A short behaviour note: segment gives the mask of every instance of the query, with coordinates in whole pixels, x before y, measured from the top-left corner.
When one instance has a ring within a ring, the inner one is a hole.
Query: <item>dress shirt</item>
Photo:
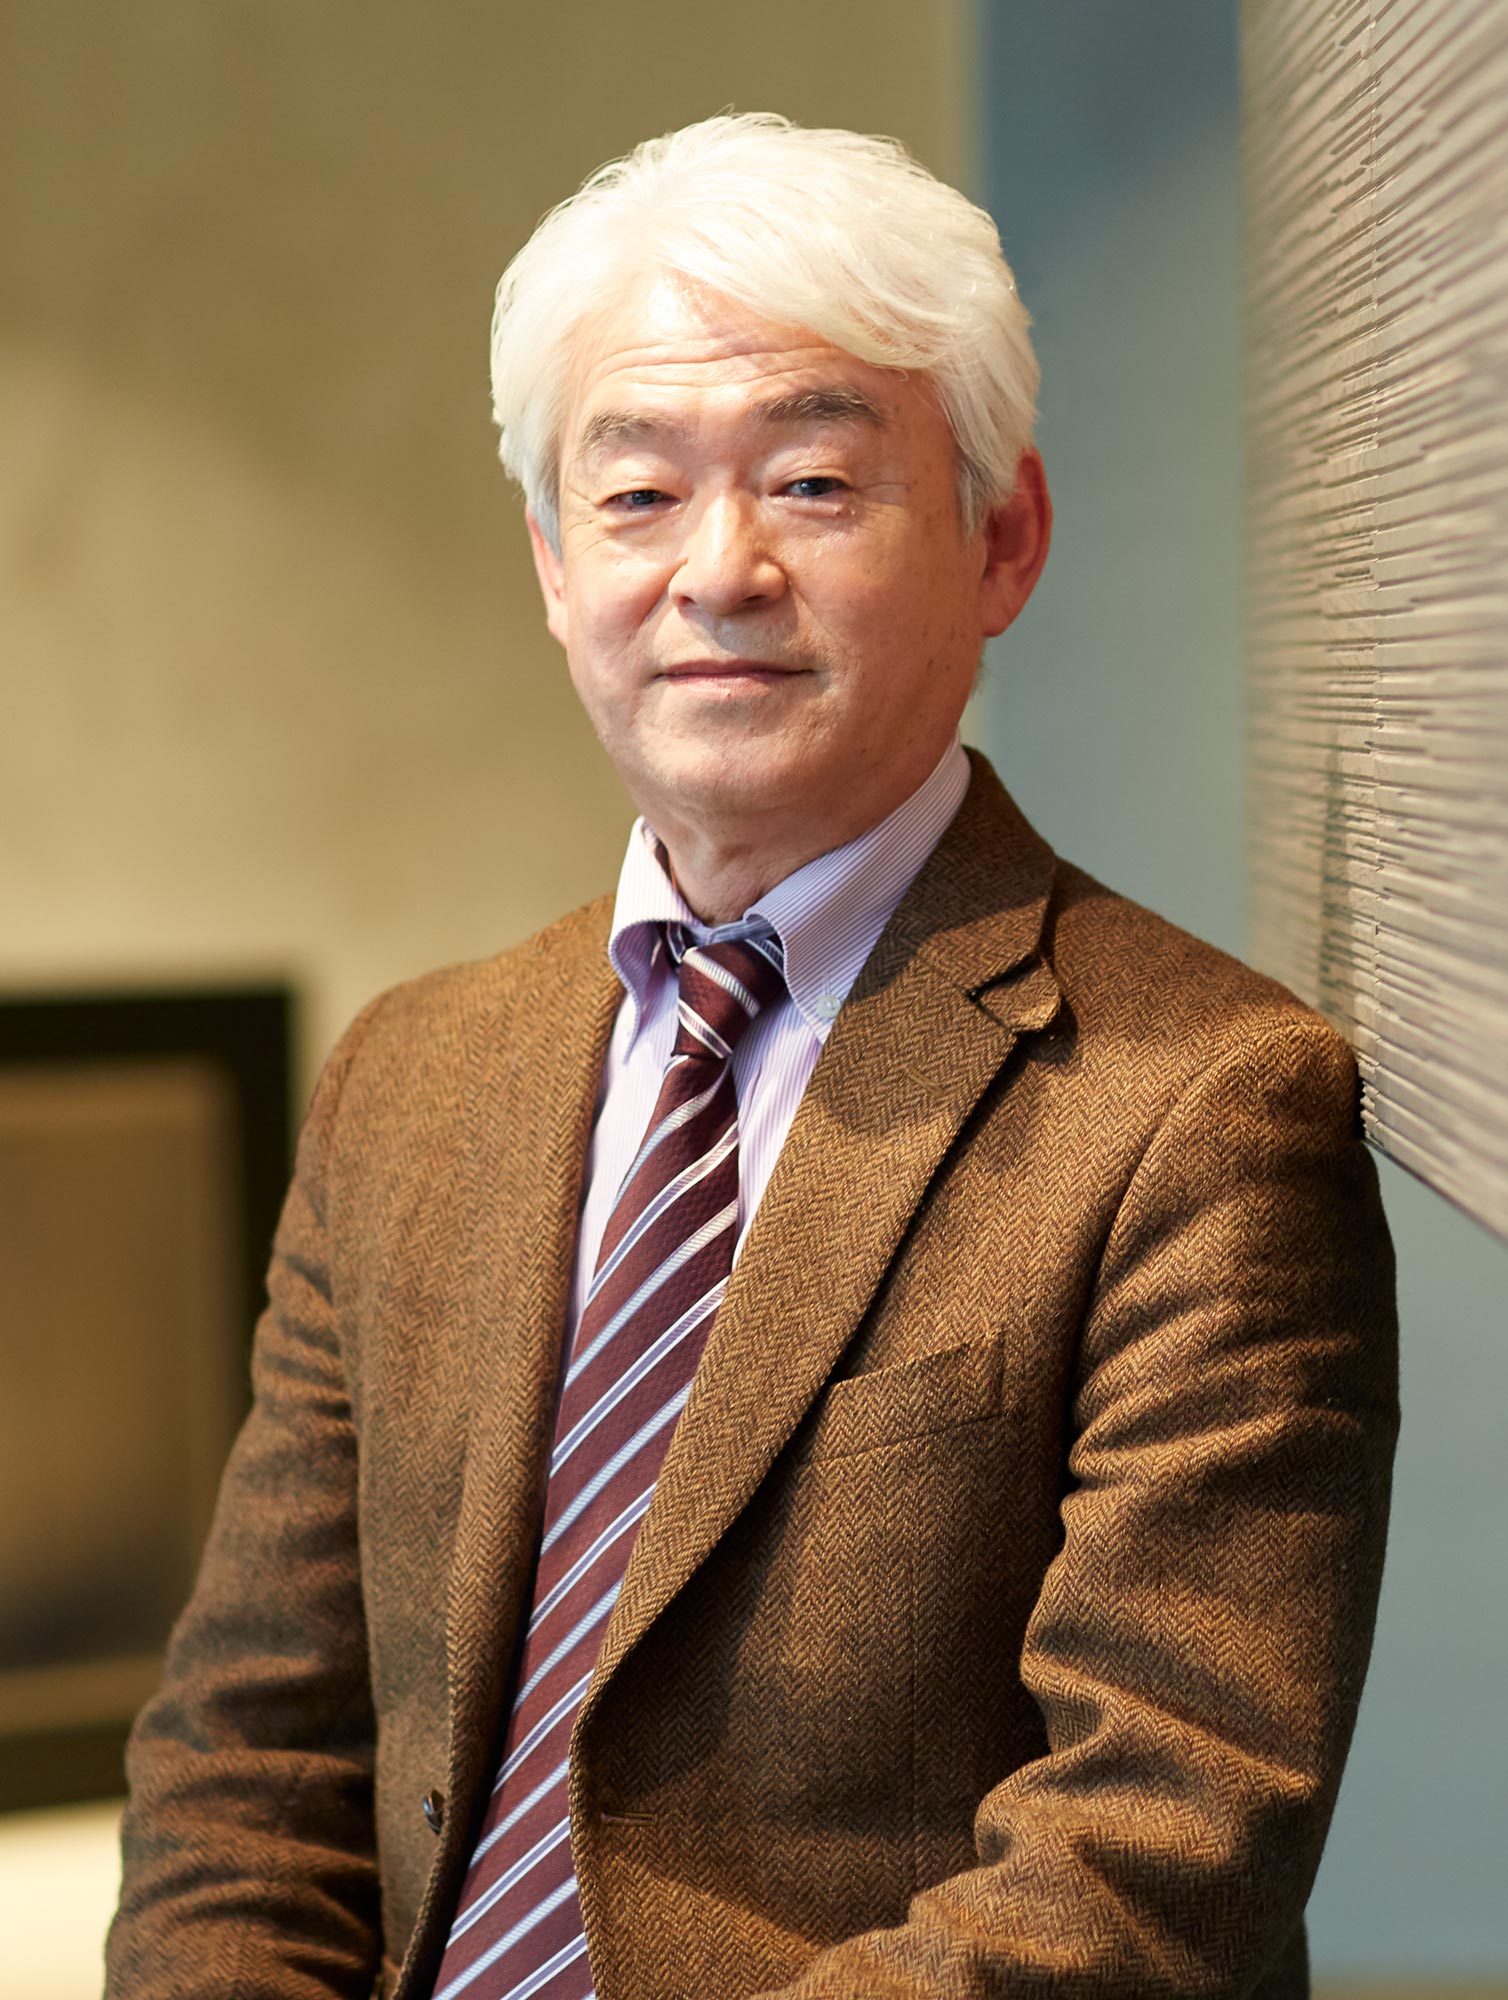
[[[849,991],[898,903],[958,811],[970,783],[970,761],[956,737],[927,780],[886,818],[854,840],[805,864],[750,905],[741,923],[763,920],[779,937],[784,951],[787,996],[757,1017],[733,1053],[733,1078],[739,1106],[739,1226],[735,1257],[756,1211],[819,1054]],[[669,878],[654,831],[640,818],[630,834],[617,892],[608,952],[625,990],[610,1039],[587,1161],[569,1315],[569,1332],[573,1334],[618,1189],[642,1141],[675,1040],[678,980],[664,942],[663,925],[678,921],[703,943],[729,933],[699,923]]]

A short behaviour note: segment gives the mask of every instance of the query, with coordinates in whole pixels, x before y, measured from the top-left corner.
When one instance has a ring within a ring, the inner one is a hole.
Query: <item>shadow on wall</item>
[[[1043,370],[1039,439],[1056,503],[1054,546],[1042,583],[1018,626],[992,648],[984,706],[989,742],[1022,806],[1060,850],[1122,890],[1232,952],[1241,950],[1239,224],[1233,24],[1222,7],[1184,0],[1152,40],[1129,14],[1082,1],[1038,16],[1021,36],[1002,10],[986,10],[987,73],[999,82],[983,132],[990,199],[1030,311]]]

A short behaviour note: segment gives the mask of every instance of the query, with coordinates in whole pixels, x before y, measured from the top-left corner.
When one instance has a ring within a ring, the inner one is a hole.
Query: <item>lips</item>
[[[807,671],[801,667],[763,660],[737,659],[700,659],[675,663],[660,669],[660,678],[677,680],[700,679],[752,679],[771,680],[789,677]]]

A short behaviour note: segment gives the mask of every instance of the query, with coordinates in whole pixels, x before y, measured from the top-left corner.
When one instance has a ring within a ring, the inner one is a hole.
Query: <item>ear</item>
[[[981,578],[982,629],[985,637],[999,636],[1015,620],[1027,601],[1045,564],[1051,537],[1053,511],[1042,461],[1035,447],[1028,446],[1020,456],[1011,496],[988,513],[983,526],[984,566]]]
[[[561,555],[554,549],[531,511],[526,511],[526,519],[536,571],[544,600],[546,620],[551,633],[564,648],[567,643],[567,609],[563,561]]]

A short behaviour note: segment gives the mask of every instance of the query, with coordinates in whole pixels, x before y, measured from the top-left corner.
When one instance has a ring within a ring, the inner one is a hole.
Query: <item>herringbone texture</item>
[[[739,1215],[738,1114],[730,1059],[757,1014],[783,987],[778,942],[766,932],[692,946],[677,925],[668,940],[678,967],[678,1032],[647,1131],[615,1200],[577,1326],[560,1396],[532,1608],[502,1760],[437,1978],[437,2000],[585,2000],[592,1982],[571,1854],[567,1779],[569,1739],[637,1532],[731,1270]]]
[[[1344,1044],[1288,994],[1052,858],[979,762],[968,798],[876,948],[836,1022],[748,1235],[655,1493],[578,1728],[578,1876],[599,2000],[667,2000],[788,1988],[802,2000],[869,1994],[1291,2000],[1307,1991],[1300,1922],[1364,1680],[1396,1416],[1391,1260]],[[491,961],[391,992],[344,1039],[307,1122],[257,1343],[257,1409],[235,1452],[199,1586],[132,1744],[122,1912],[110,1943],[110,2000],[370,2000],[376,1973],[404,2000],[430,1989],[494,1775],[509,1672],[528,1613],[582,1175],[615,1006],[606,901]],[[419,1804],[445,1792],[438,1837]]]

